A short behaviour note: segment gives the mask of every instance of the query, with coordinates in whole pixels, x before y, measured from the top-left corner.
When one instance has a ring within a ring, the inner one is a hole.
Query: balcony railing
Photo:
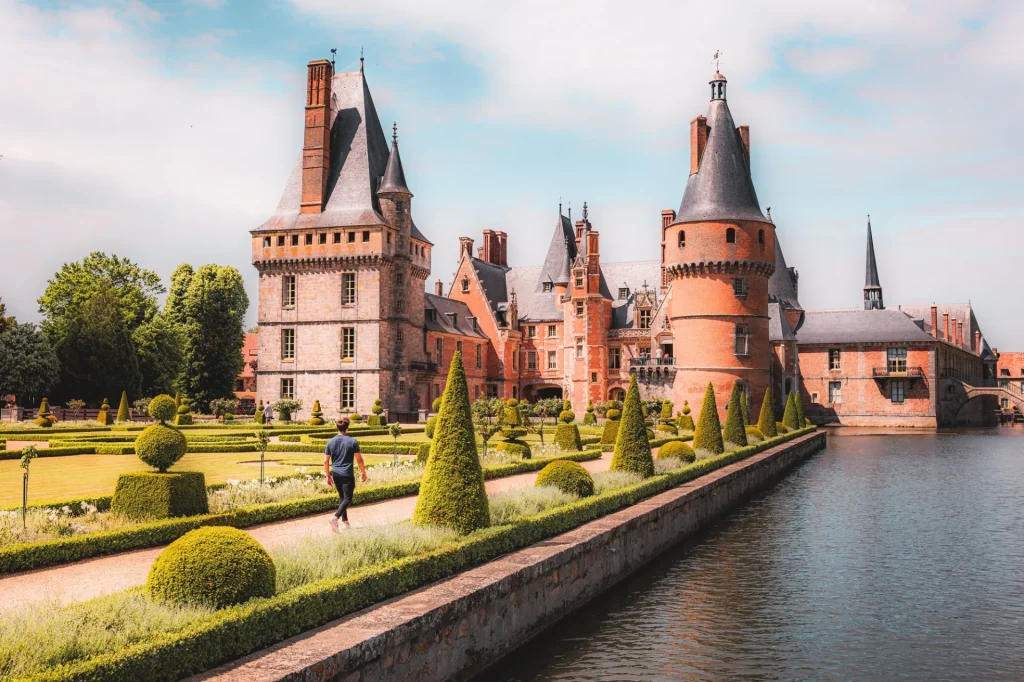
[[[631,368],[636,367],[674,367],[674,358],[635,357],[637,358],[629,358],[629,365]]]
[[[895,378],[924,379],[925,373],[921,367],[908,367],[904,369],[895,369],[888,367],[875,367],[872,371],[872,375],[874,379]]]

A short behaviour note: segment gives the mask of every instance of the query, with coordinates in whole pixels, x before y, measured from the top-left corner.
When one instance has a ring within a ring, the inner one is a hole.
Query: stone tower
[[[670,290],[668,313],[675,344],[676,373],[673,385],[673,401],[679,407],[686,399],[697,410],[708,381],[713,384],[722,418],[733,383],[742,381],[755,410],[770,380],[771,357],[768,300],[769,280],[775,269],[775,227],[760,209],[750,173],[749,127],[735,127],[726,99],[726,78],[716,71],[711,81],[711,100],[707,115],[691,120],[690,174],[678,214],[664,230],[665,277]]]
[[[873,244],[870,216],[868,214],[867,233],[866,262],[864,296],[864,310],[884,310],[883,298]]]

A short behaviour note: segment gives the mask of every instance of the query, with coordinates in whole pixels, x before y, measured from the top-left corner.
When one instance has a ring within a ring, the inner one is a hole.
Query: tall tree
[[[132,340],[136,351],[141,379],[141,393],[145,396],[153,396],[172,393],[182,370],[182,349],[181,328],[169,321],[165,314],[161,313],[136,328],[132,335]]]
[[[235,379],[245,366],[242,351],[244,340],[243,322],[249,303],[240,273],[232,266],[202,265],[189,279],[188,288],[183,297],[180,318],[175,310],[168,311],[172,318],[182,320],[180,326],[183,343],[183,369],[179,384],[195,405],[206,410],[212,399],[232,397]]]
[[[0,396],[15,395],[22,405],[34,404],[45,395],[57,383],[59,376],[59,364],[57,356],[43,334],[32,324],[8,324],[0,333]],[[0,319],[4,315],[0,310]]]
[[[184,324],[186,320],[185,308],[188,291],[195,273],[190,264],[181,264],[173,272],[170,279],[171,283],[169,292],[164,309],[164,313],[170,321],[176,324]]]
[[[9,317],[6,316],[6,307],[1,298],[0,299],[0,334],[17,323],[16,319],[13,316]]]

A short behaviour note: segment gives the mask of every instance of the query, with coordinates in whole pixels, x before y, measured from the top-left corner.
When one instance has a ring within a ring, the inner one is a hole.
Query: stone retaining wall
[[[514,649],[749,496],[825,445],[825,433],[818,432],[790,441],[571,531],[445,580],[345,618],[195,678],[222,682],[307,681],[445,680],[470,678]]]

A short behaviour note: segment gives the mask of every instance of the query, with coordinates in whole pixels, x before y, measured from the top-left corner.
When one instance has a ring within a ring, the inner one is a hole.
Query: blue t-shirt
[[[331,456],[331,476],[341,478],[348,477],[354,477],[353,461],[355,453],[359,453],[359,445],[357,440],[347,435],[339,434],[328,441],[325,450],[325,454]]]

